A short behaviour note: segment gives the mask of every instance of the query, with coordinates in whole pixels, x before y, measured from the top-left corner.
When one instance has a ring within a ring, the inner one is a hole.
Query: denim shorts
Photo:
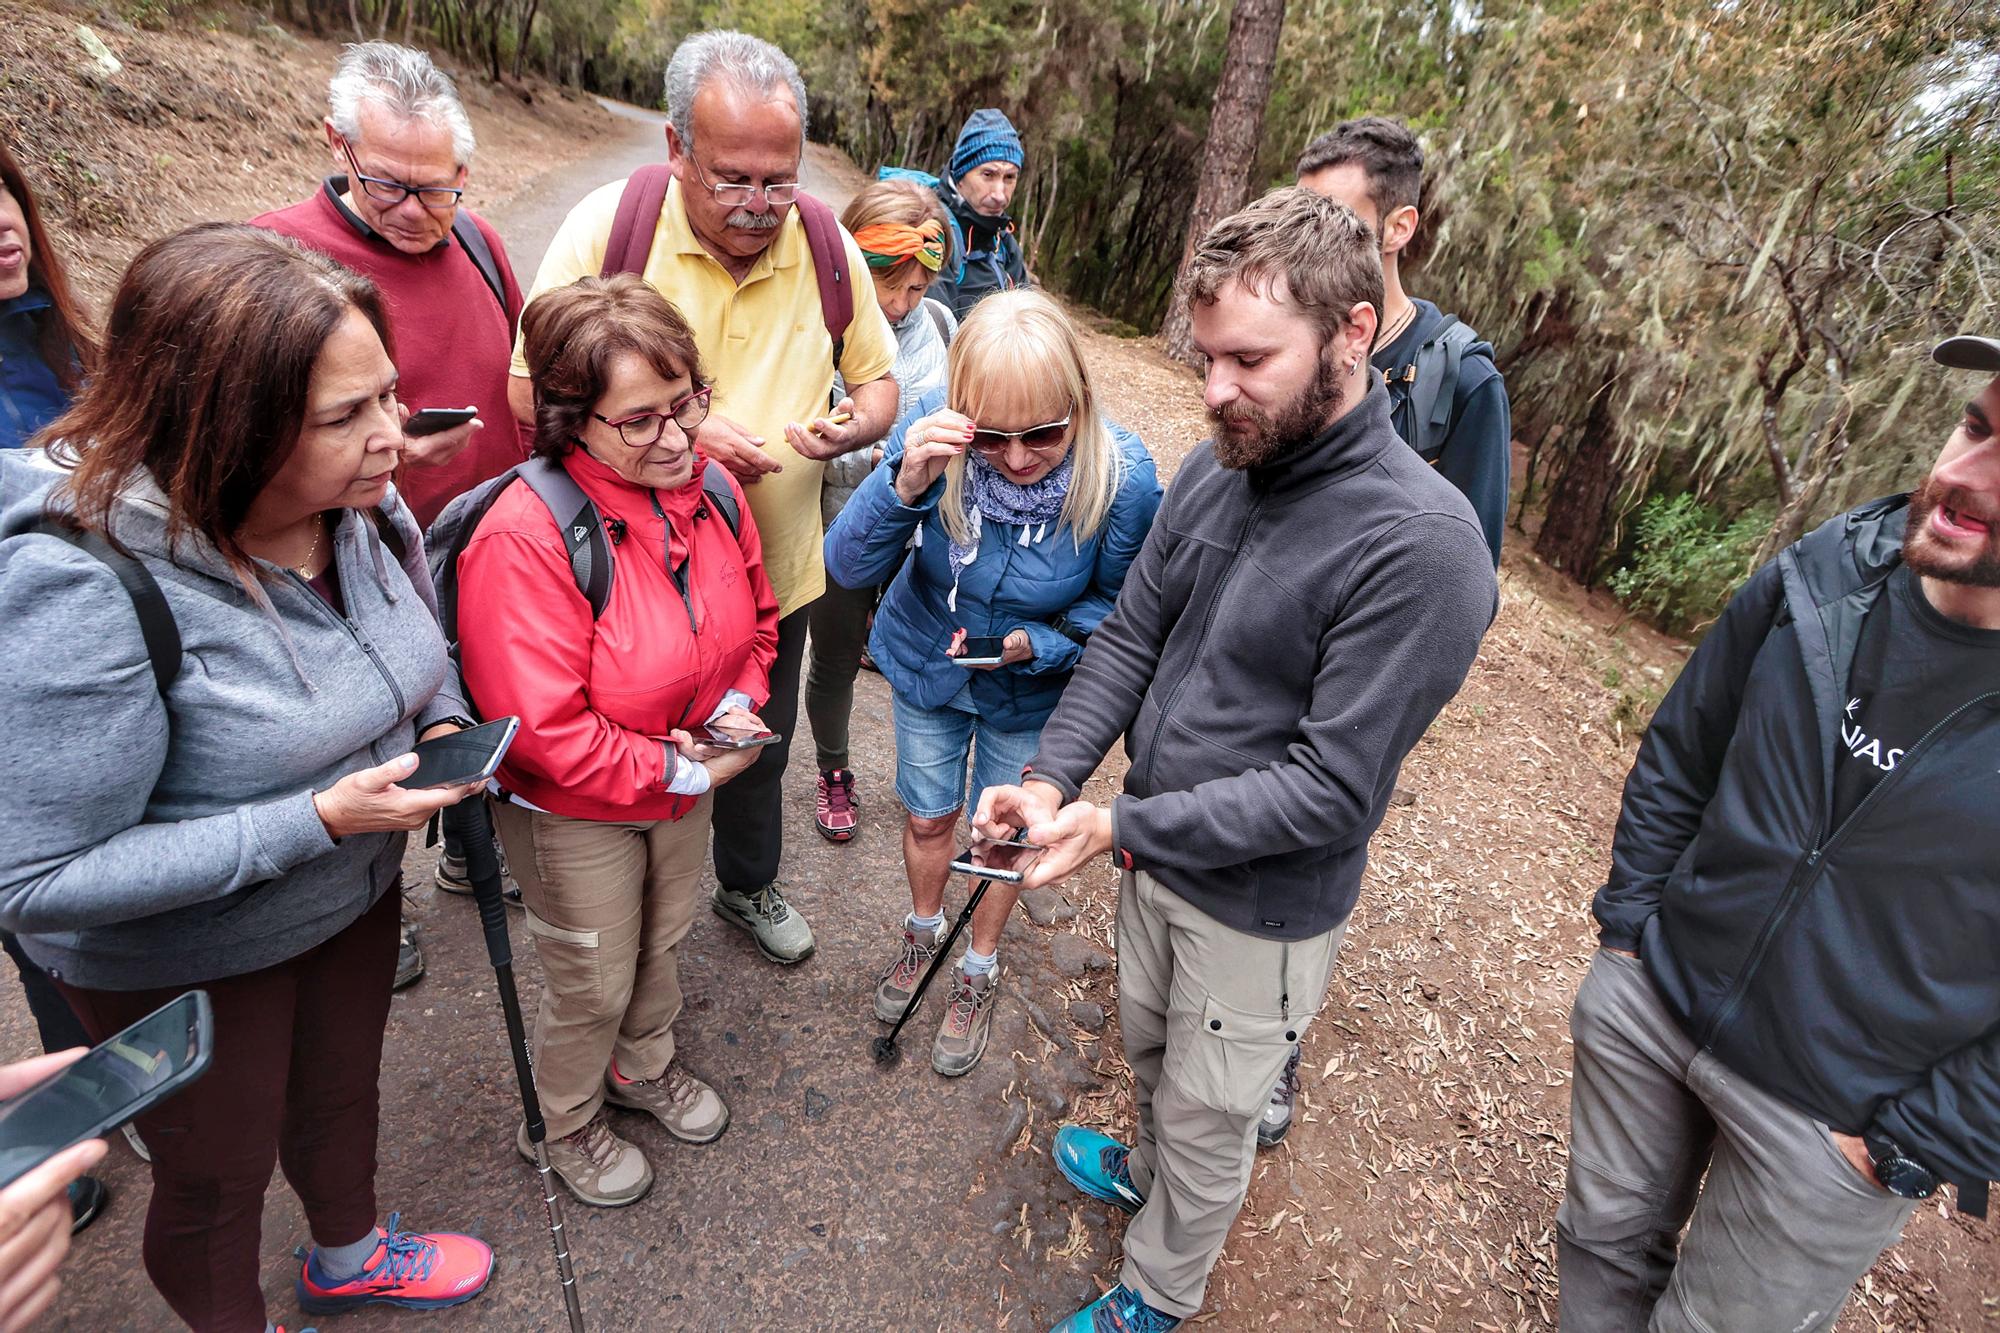
[[[1038,748],[1040,729],[1003,732],[973,713],[957,707],[922,708],[896,693],[892,694],[897,751],[897,796],[913,816],[938,819],[962,809],[973,810],[985,787],[1019,783],[1023,769]],[[968,757],[972,758],[970,801],[967,794]]]

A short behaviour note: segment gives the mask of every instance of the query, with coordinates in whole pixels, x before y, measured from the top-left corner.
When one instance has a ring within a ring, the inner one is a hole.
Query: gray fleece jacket
[[[39,451],[0,451],[0,535],[0,583],[0,737],[0,926],[20,934],[28,953],[55,977],[80,987],[119,990],[185,985],[259,969],[298,955],[346,928],[396,882],[407,834],[376,833],[331,839],[313,807],[313,792],[408,750],[421,726],[467,710],[451,672],[415,521],[393,493],[383,508],[408,554],[399,565],[368,514],[345,510],[334,528],[334,551],[346,614],[338,614],[293,572],[263,564],[268,606],[253,601],[212,544],[186,537],[168,558],[163,497],[148,479],[130,492],[113,519],[113,533],[148,565],[171,606],[184,644],[181,672],[162,702],[130,599],[109,567],[58,538],[29,532],[62,475]]]

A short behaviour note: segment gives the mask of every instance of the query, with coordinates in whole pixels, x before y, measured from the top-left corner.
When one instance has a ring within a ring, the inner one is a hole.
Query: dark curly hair
[[[590,276],[536,297],[522,314],[523,351],[529,368],[535,403],[534,453],[556,460],[574,449],[594,408],[607,389],[610,362],[623,351],[637,354],[665,379],[686,375],[698,385],[705,383],[692,330],[674,305],[635,274],[620,274],[606,277]]]

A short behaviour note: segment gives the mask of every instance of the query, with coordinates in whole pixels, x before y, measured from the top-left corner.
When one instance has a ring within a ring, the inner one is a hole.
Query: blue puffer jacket
[[[938,510],[945,483],[936,482],[915,507],[905,507],[892,486],[901,460],[905,425],[944,406],[942,390],[926,397],[885,442],[885,459],[862,483],[827,534],[824,555],[829,576],[846,587],[867,587],[888,577],[917,529],[923,536],[883,597],[869,642],[870,653],[897,694],[925,708],[943,707],[968,683],[980,716],[1003,731],[1037,730],[1052,712],[1082,653],[1081,642],[1109,613],[1160,505],[1161,491],[1154,462],[1137,435],[1114,424],[1109,429],[1124,462],[1124,477],[1105,523],[1080,546],[1066,526],[1024,547],[1021,527],[984,522],[978,556],[960,577],[955,612],[946,606],[950,590],[949,537]],[[974,636],[1003,636],[1018,628],[1029,634],[1036,655],[1029,661],[982,671],[953,665],[944,653],[952,633],[961,626]]]

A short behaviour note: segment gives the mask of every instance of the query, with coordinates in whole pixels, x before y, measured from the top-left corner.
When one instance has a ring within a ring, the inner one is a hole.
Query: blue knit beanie
[[[950,180],[955,183],[973,169],[987,162],[1004,161],[1019,167],[1025,163],[1021,137],[1002,111],[989,108],[975,111],[967,119],[957,139],[948,168]]]

